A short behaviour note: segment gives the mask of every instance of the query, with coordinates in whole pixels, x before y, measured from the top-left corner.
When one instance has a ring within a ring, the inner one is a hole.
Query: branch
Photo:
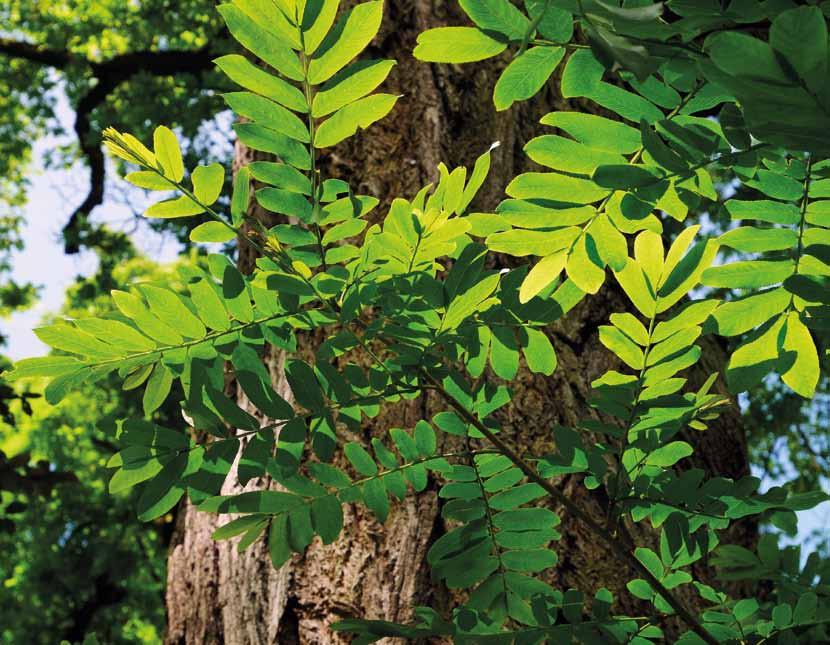
[[[199,74],[212,68],[214,56],[207,45],[197,50],[189,51],[145,51],[123,54],[101,63],[91,63],[90,66],[98,83],[80,99],[76,108],[75,130],[82,153],[87,159],[90,170],[90,188],[84,201],[75,209],[63,229],[66,254],[78,253],[81,245],[81,234],[86,227],[87,219],[92,210],[103,202],[106,175],[105,158],[101,149],[100,133],[93,133],[90,121],[91,112],[106,100],[107,96],[121,83],[142,72],[157,76],[170,76],[180,73]]]
[[[718,641],[709,634],[689,611],[621,542],[542,476],[527,462],[498,436],[488,428],[453,397],[438,380],[426,371],[421,371],[423,378],[431,383],[436,390],[455,411],[459,413],[466,422],[472,425],[480,432],[505,456],[516,466],[522,470],[529,480],[539,485],[552,498],[566,509],[571,515],[584,524],[598,537],[620,558],[625,561],[639,574],[648,581],[652,588],[664,598],[682,621],[705,642],[711,645],[717,645]]]
[[[169,50],[161,51],[145,50],[127,53],[116,56],[103,62],[88,62],[94,74],[99,79],[114,77],[124,80],[135,74],[143,72],[156,76],[167,76],[183,73],[199,74],[213,68],[212,60],[216,55],[208,44],[198,49],[192,50]]]
[[[120,54],[101,63],[77,56],[68,51],[50,49],[26,42],[0,38],[0,55],[25,60],[63,70],[71,64],[86,65],[90,70],[95,84],[80,99],[75,107],[76,113],[74,128],[82,155],[90,168],[90,187],[84,200],[73,212],[63,229],[65,252],[69,254],[77,253],[80,249],[88,218],[93,209],[103,202],[106,176],[105,158],[100,146],[101,142],[100,133],[92,131],[91,115],[121,83],[140,73],[145,73],[155,76],[171,76],[183,73],[197,75],[212,69],[215,55],[209,44],[195,50],[177,50],[159,51],[145,50]]]
[[[74,57],[68,51],[60,50],[55,50],[43,47],[27,42],[4,38],[0,38],[0,54],[12,58],[16,58],[60,69],[64,68],[72,62]]]

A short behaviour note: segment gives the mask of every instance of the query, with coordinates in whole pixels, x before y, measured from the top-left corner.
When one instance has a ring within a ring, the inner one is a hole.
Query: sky
[[[39,325],[47,314],[57,311],[63,303],[65,291],[78,275],[89,276],[97,269],[97,257],[89,251],[70,256],[64,255],[61,230],[75,207],[85,196],[88,185],[88,170],[80,163],[68,170],[52,170],[44,168],[43,154],[59,144],[72,143],[71,138],[62,140],[51,136],[36,141],[30,174],[31,180],[30,198],[25,210],[25,223],[22,233],[26,248],[14,256],[12,277],[21,282],[32,282],[41,286],[40,297],[36,305],[27,311],[14,313],[10,318],[0,321],[8,342],[2,352],[14,360],[22,358],[43,355],[48,348],[37,339],[32,330]],[[109,172],[104,204],[94,210],[93,221],[108,223],[117,230],[133,230],[136,224],[134,210],[139,212],[146,207],[146,199],[142,191],[132,189],[113,172]],[[153,260],[167,262],[175,259],[180,247],[175,239],[157,234],[139,221],[131,236],[137,249]],[[788,543],[809,543],[811,534],[830,532],[830,501],[811,510],[799,513],[799,535]],[[63,96],[58,96],[57,114],[67,132],[72,132],[73,113]],[[130,200],[132,208],[112,197],[124,194]],[[779,483],[766,481],[762,486],[763,490]]]

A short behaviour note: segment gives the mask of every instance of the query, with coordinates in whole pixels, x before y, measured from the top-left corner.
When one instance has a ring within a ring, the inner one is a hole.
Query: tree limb
[[[59,69],[63,69],[73,60],[73,56],[67,51],[49,49],[27,42],[4,38],[0,38],[0,54],[12,58],[23,59],[32,62],[53,67]]]
[[[101,148],[100,133],[93,132],[91,121],[92,112],[123,82],[140,73],[145,73],[155,76],[171,76],[182,73],[198,75],[212,68],[215,55],[208,44],[196,50],[177,50],[159,51],[145,50],[121,54],[100,62],[78,57],[67,51],[50,49],[26,42],[0,38],[0,55],[24,60],[58,69],[64,69],[71,64],[80,64],[88,67],[91,72],[94,84],[80,99],[75,107],[76,113],[74,128],[82,155],[86,158],[90,171],[90,187],[84,200],[73,212],[63,229],[65,252],[69,254],[77,253],[81,246],[83,233],[91,211],[103,202],[106,176],[105,158]]]

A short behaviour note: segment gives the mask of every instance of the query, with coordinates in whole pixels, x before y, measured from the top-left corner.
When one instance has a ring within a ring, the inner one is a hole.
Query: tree
[[[358,4],[324,41],[336,2],[276,14],[269,24],[244,1],[221,7],[231,33],[289,80],[299,81],[305,94],[237,57],[225,62],[242,85],[266,93],[275,103],[249,92],[235,95],[239,140],[286,163],[253,162],[237,171],[228,221],[212,209],[225,179],[221,168],[197,167],[186,186],[181,154],[172,131],[158,128],[152,152],[133,137],[110,131],[110,151],[141,168],[130,180],[153,189],[174,187],[183,195],[150,207],[149,217],[208,216],[191,234],[195,241],[225,241],[236,235],[260,254],[249,280],[220,256],[209,258],[210,274],[188,274],[189,301],[153,286],[115,297],[122,316],[48,328],[41,336],[72,356],[22,362],[14,374],[54,376],[46,395],[54,400],[75,384],[119,369],[131,385],[145,382],[145,414],[155,411],[179,377],[192,436],[133,420],[123,423],[116,481],[148,482],[138,506],[145,519],[167,511],[186,492],[199,511],[241,515],[212,533],[217,540],[242,534],[243,557],[205,540],[216,523],[187,506],[182,541],[171,561],[171,640],[253,642],[277,638],[324,642],[341,593],[353,593],[355,614],[388,622],[348,620],[338,626],[369,642],[383,635],[467,639],[613,638],[618,642],[684,633],[683,641],[726,642],[745,633],[764,639],[823,629],[808,568],[797,588],[774,588],[763,602],[743,597],[741,585],[717,585],[702,557],[724,540],[718,568],[735,580],[772,578],[792,565],[769,565],[775,542],[762,539],[756,560],[740,518],[762,514],[787,516],[826,497],[773,491],[757,496],[757,481],[713,479],[700,488],[703,469],[671,468],[691,455],[718,458],[732,436],[739,463],[715,465],[711,474],[740,476],[746,469],[740,435],[733,422],[693,440],[686,429],[706,430],[724,403],[710,379],[680,395],[688,380],[674,375],[699,360],[701,332],[744,338],[729,360],[726,381],[738,393],[775,370],[795,393],[810,398],[819,378],[819,359],[810,329],[823,314],[821,260],[821,220],[823,94],[827,41],[825,18],[816,9],[771,10],[770,43],[728,29],[740,16],[686,6],[655,32],[662,5],[622,8],[601,3],[528,7],[529,16],[503,2],[495,13],[463,5],[477,28],[435,29],[422,34],[415,54],[426,60],[462,63],[491,58],[511,46],[517,53],[494,87],[497,108],[528,98],[541,88],[570,49],[560,85],[564,97],[596,102],[637,127],[586,112],[555,110],[542,121],[569,135],[531,140],[528,156],[554,172],[526,172],[511,180],[496,213],[466,213],[492,162],[488,152],[478,157],[471,175],[442,167],[436,189],[396,202],[357,246],[337,242],[360,235],[377,201],[317,174],[315,147],[329,147],[386,115],[396,96],[370,93],[378,83],[363,80],[383,63],[352,68],[312,94],[369,42],[381,20],[379,3]],[[654,209],[681,221],[705,199],[718,200],[706,168],[712,164],[772,199],[732,200],[724,206],[733,217],[793,226],[729,231],[720,242],[744,252],[774,255],[710,268],[718,247],[689,226],[666,245]],[[378,547],[363,533],[341,537],[343,504],[361,501],[382,521],[390,512],[388,493],[402,498]],[[577,403],[550,417],[523,406],[543,392],[589,394],[581,364],[596,362],[591,419],[580,422]],[[381,554],[351,577],[308,575],[336,564],[309,545],[314,533],[357,554]],[[765,290],[726,304],[711,298],[673,309],[701,280],[708,286]],[[255,192],[259,206],[295,219],[272,227],[247,211],[250,175],[266,185]],[[398,422],[414,429],[389,432],[404,465],[376,435],[367,453],[364,418],[383,429]],[[266,342],[284,351],[272,358],[280,378],[263,370],[251,347]],[[568,326],[556,337],[562,381],[544,380],[558,362],[545,328],[553,322]],[[359,583],[368,576],[393,585],[391,607]],[[338,111],[319,125],[313,107],[329,88]],[[610,355],[578,337],[586,326],[606,319],[598,338]],[[224,389],[223,358],[231,362],[242,407]],[[408,498],[401,471],[418,492],[429,486],[428,467],[440,492]],[[591,44],[562,45],[571,35],[574,14]],[[302,551],[304,561],[264,574],[265,549],[277,567]],[[641,610],[649,602],[659,617],[646,620],[608,615]],[[451,591],[425,585],[424,555],[431,570]],[[629,91],[603,81],[604,68],[617,70]],[[718,125],[694,115],[722,104]],[[407,38],[410,17],[395,16],[396,36]],[[520,573],[542,571],[566,593]],[[564,519],[541,507],[523,505],[542,496]],[[412,600],[429,602],[408,625]],[[506,273],[485,270],[485,249],[491,257]],[[485,102],[474,94],[470,114],[479,115]],[[558,558],[544,545],[562,535]],[[511,258],[540,256],[530,269]],[[687,51],[704,62],[693,66],[677,51]],[[597,561],[603,565],[573,571],[574,563]],[[609,266],[620,289],[604,286]],[[422,30],[425,20],[416,7],[412,23]],[[309,112],[309,127],[288,111]],[[240,438],[250,438],[232,469]],[[517,377],[521,347],[528,371]],[[280,489],[263,488],[265,472]],[[632,258],[625,235],[634,237]]]

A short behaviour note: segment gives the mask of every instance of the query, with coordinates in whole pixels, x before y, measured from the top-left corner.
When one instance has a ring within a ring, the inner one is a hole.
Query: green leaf
[[[380,93],[360,99],[341,108],[319,126],[315,136],[314,143],[315,147],[320,148],[332,146],[353,135],[360,129],[365,129],[388,114],[393,108],[399,97],[394,95]]]
[[[288,518],[286,513],[273,518],[269,530],[268,545],[270,558],[273,566],[278,569],[290,559],[291,555],[291,551],[288,539]]]
[[[170,345],[175,345],[181,343],[183,339],[173,326],[168,325],[149,311],[140,298],[133,294],[117,290],[113,290],[111,294],[113,301],[122,314],[133,321],[147,335],[158,342]]]
[[[502,556],[503,565],[511,570],[529,572],[539,572],[556,565],[558,558],[555,551],[547,549],[530,549],[526,550],[514,550],[505,552]]]
[[[294,415],[294,409],[272,387],[272,377],[255,350],[244,344],[238,344],[231,355],[231,360],[239,385],[253,404],[271,419],[291,419]],[[299,441],[304,441],[306,433],[305,424],[301,422],[298,427]],[[280,443],[288,439],[288,424],[280,431]]]
[[[267,519],[261,515],[255,514],[238,518],[230,521],[216,529],[211,535],[212,539],[219,541],[232,538],[244,533],[254,527],[267,524]]]
[[[531,98],[542,88],[563,58],[566,49],[559,47],[540,46],[531,48],[512,60],[498,79],[494,89],[493,98],[496,109],[500,111],[507,109],[515,102]]]
[[[524,504],[529,503],[546,495],[544,489],[536,483],[525,483],[494,495],[490,500],[491,507],[496,510],[512,510]]]
[[[737,300],[721,303],[713,314],[713,318],[716,323],[718,336],[734,336],[747,332],[764,323],[787,308],[791,301],[791,295],[782,287],[760,293],[753,294]]]
[[[299,508],[304,504],[303,498],[296,494],[283,491],[265,490],[254,490],[232,495],[212,497],[201,503],[198,507],[200,511],[219,513],[257,513],[280,514]]]
[[[630,591],[632,595],[643,600],[650,600],[653,598],[654,594],[648,582],[642,579],[635,579],[630,581],[626,584],[626,588]]]
[[[628,154],[636,152],[641,146],[641,136],[638,130],[621,122],[612,120],[608,118],[581,112],[553,112],[548,114],[541,119],[542,124],[558,128],[566,132],[578,141],[592,148],[618,154]]]
[[[553,42],[570,42],[573,35],[573,17],[569,11],[560,8],[545,0],[525,0],[524,4],[530,16],[534,21],[540,34]]]
[[[173,374],[159,362],[153,367],[153,371],[147,382],[142,401],[143,405],[144,414],[149,416],[163,404],[169,394],[173,380]]]
[[[783,380],[794,392],[807,399],[812,399],[820,374],[819,360],[816,347],[810,332],[801,320],[797,312],[790,312],[787,317],[783,347],[784,352],[791,352],[795,354],[795,359],[790,368],[781,375]]]
[[[513,330],[506,327],[495,327],[492,333],[490,358],[492,367],[496,375],[506,380],[511,380],[515,377],[518,370],[519,362],[519,356],[518,345]]]
[[[663,565],[658,555],[650,549],[642,547],[635,548],[635,556],[646,569],[655,577],[659,579],[663,578],[665,572]]]
[[[737,288],[756,288],[776,284],[783,281],[794,272],[795,266],[793,260],[753,260],[737,262],[726,265],[708,268],[702,273],[702,283],[710,287]]]
[[[682,298],[700,282],[701,277],[711,264],[718,252],[718,243],[712,240],[706,240],[694,244],[686,254],[679,258],[674,255],[675,245],[670,248],[666,258],[664,270],[664,278],[658,292],[657,313],[661,313],[667,310]],[[682,233],[675,242],[681,239]]]
[[[23,359],[15,362],[13,371],[3,373],[3,378],[13,381],[28,378],[47,377],[52,378],[74,372],[84,364],[75,358],[67,356],[60,356],[57,355]]]
[[[606,165],[600,166],[593,172],[592,179],[597,185],[608,189],[629,190],[653,185],[660,181],[660,176],[650,168],[639,165],[624,164],[622,165]]]
[[[523,13],[507,0],[460,0],[459,4],[464,11],[477,26],[484,32],[494,32],[502,34],[510,40],[521,41],[530,29],[531,23]]]
[[[793,622],[796,624],[808,623],[814,620],[816,613],[818,597],[813,591],[809,591],[800,595],[793,612]]]
[[[528,302],[541,292],[558,278],[566,263],[568,255],[566,250],[560,250],[543,258],[530,270],[521,285],[519,295],[519,302],[524,303]]]
[[[182,156],[178,141],[174,133],[168,128],[164,126],[158,126],[154,132],[154,153],[163,170],[165,177],[177,183],[183,179],[184,175],[184,169]]]
[[[607,196],[609,191],[590,180],[556,173],[540,173],[533,172],[520,175],[511,181],[506,190],[509,196],[519,199],[548,199],[577,204],[590,204],[598,201]]]
[[[823,88],[826,81],[828,58],[828,33],[826,19],[819,7],[815,6],[809,7],[803,6],[785,11],[778,15],[773,22],[769,34],[769,43],[776,52],[782,55],[813,92],[818,92]]]
[[[756,384],[778,365],[782,338],[781,333],[787,316],[779,316],[773,323],[761,328],[750,340],[735,350],[730,358],[727,370],[727,380],[730,390],[734,393],[741,392]]]
[[[800,220],[800,211],[795,205],[769,200],[755,200],[749,201],[733,199],[725,202],[724,207],[732,219],[752,219],[777,224],[798,224]]]
[[[762,229],[749,226],[745,226],[730,230],[719,237],[719,243],[739,251],[749,253],[754,253],[795,248],[798,241],[798,235],[795,230],[785,229]]]
[[[562,76],[561,91],[564,98],[571,98],[583,96],[591,99],[606,108],[633,122],[639,123],[642,118],[651,123],[664,119],[664,113],[648,100],[639,95],[602,81],[605,69],[590,50],[582,49],[571,54]],[[639,149],[640,133],[637,132]]]
[[[236,238],[236,232],[224,223],[213,221],[201,223],[190,232],[190,241],[198,243],[221,243],[228,242]]]
[[[316,51],[308,67],[308,82],[313,85],[317,85],[329,79],[368,45],[377,33],[381,23],[383,8],[383,2],[378,0],[357,5],[344,15],[322,43],[320,49]]]
[[[673,441],[647,454],[645,464],[652,466],[656,466],[664,468],[668,468],[672,466],[680,460],[691,455],[694,451],[691,445],[683,441]]]
[[[233,0],[233,4],[240,8],[244,13],[256,23],[282,42],[295,50],[301,50],[300,32],[296,24],[294,6],[283,2],[277,3],[272,0]]]
[[[477,158],[472,172],[462,193],[461,199],[458,205],[457,212],[460,215],[464,213],[474,198],[481,187],[489,172],[491,157],[491,152],[500,145],[499,142],[494,142],[486,152],[482,154]]]
[[[394,60],[375,60],[373,61],[360,61],[346,68],[336,75],[315,95],[312,105],[312,114],[316,119],[325,116],[365,96],[377,88],[386,78],[396,63]]]
[[[359,219],[351,219],[336,225],[327,230],[322,239],[323,245],[328,245],[349,237],[354,237],[360,234],[368,224],[365,220]]]
[[[553,346],[545,333],[539,330],[528,327],[524,331],[527,336],[527,342],[524,347],[523,351],[528,367],[531,372],[543,374],[549,376],[555,371],[557,364],[557,359]]]
[[[657,324],[651,336],[651,342],[656,343],[666,339],[677,332],[692,326],[698,326],[704,323],[721,303],[714,299],[706,300],[688,303],[682,310],[671,318]]]
[[[235,54],[215,58],[214,63],[233,81],[244,88],[266,97],[292,110],[302,113],[308,112],[308,108],[305,97],[298,88],[278,77],[271,74],[256,66],[243,56]]]
[[[178,296],[169,290],[149,285],[140,285],[139,289],[147,300],[151,311],[161,320],[185,336],[192,338],[202,338],[206,333],[206,329],[199,319],[187,308]]]
[[[161,471],[165,464],[173,455],[172,451],[160,453],[147,446],[131,446],[119,452],[117,456],[121,461],[120,467],[113,475],[109,483],[109,493],[118,494],[154,477]]]
[[[383,481],[379,478],[373,478],[364,483],[362,489],[364,501],[366,505],[377,517],[380,522],[385,522],[389,511],[389,501],[386,488]]]
[[[268,128],[252,123],[234,123],[233,128],[241,142],[252,149],[273,154],[295,167],[304,170],[309,170],[311,166],[311,160],[307,147],[300,142]]]
[[[614,272],[616,279],[631,301],[643,316],[650,319],[656,314],[656,300],[655,295],[644,274],[637,262],[629,258],[625,266],[622,270]]]
[[[198,447],[179,455],[165,465],[161,472],[146,485],[138,503],[138,518],[142,521],[151,521],[165,514],[176,505],[183,495],[185,488],[180,482],[183,478],[196,472],[201,465],[204,455],[203,447]]]
[[[525,145],[524,150],[528,157],[537,163],[556,170],[582,174],[591,174],[599,166],[605,164],[625,164],[625,158],[616,153],[592,147],[574,140],[554,135],[544,135],[533,139]]]
[[[571,249],[567,259],[566,269],[569,277],[580,289],[586,293],[595,294],[603,284],[606,276],[605,269],[605,263],[601,257],[594,236],[583,233],[576,241]]]
[[[422,420],[415,424],[413,435],[414,441],[420,457],[428,457],[434,455],[437,448],[437,445],[435,432],[427,422]]]
[[[664,270],[664,252],[662,238],[659,234],[647,230],[640,233],[635,239],[634,250],[635,258],[643,272],[648,279],[650,285],[655,288],[660,286]]]
[[[344,445],[344,453],[346,457],[359,474],[369,477],[373,477],[378,474],[378,468],[374,461],[366,450],[359,444],[355,442],[350,442]]]
[[[204,208],[199,204],[188,197],[184,196],[156,203],[152,205],[144,212],[144,216],[150,218],[160,218],[164,219],[173,218],[194,216],[204,212]]]
[[[246,49],[291,80],[300,81],[304,80],[305,75],[297,57],[279,36],[260,25],[239,8],[229,3],[219,5],[218,9],[234,38]]]
[[[579,236],[579,229],[574,226],[554,231],[539,231],[513,230],[493,234],[487,237],[485,241],[486,245],[491,252],[504,253],[519,257],[529,255],[548,256],[566,248]]]
[[[607,214],[601,213],[593,219],[588,229],[588,234],[595,244],[597,252],[601,260],[613,270],[623,270],[628,260],[628,244],[626,238],[613,224]]]
[[[701,328],[696,326],[691,326],[683,329],[677,332],[664,341],[653,345],[647,359],[646,364],[648,367],[662,362],[688,349],[701,334]]]
[[[339,5],[339,0],[312,0],[305,3],[300,27],[303,33],[303,41],[307,55],[312,55],[328,33],[335,20]]]
[[[233,184],[233,189],[230,207],[233,227],[237,228],[241,225],[244,218],[247,213],[250,199],[250,173],[248,167],[241,167],[237,171],[234,177]]]
[[[308,143],[311,139],[306,125],[297,115],[275,102],[250,92],[232,92],[222,95],[230,108],[237,114],[270,129],[303,143]]]
[[[641,370],[644,366],[644,355],[641,349],[628,337],[615,327],[603,325],[599,327],[599,338],[601,343],[621,359],[626,365],[635,370]]]
[[[137,171],[126,174],[125,178],[127,181],[140,188],[157,191],[162,190],[170,190],[174,188],[170,181],[154,171]]]
[[[803,193],[803,187],[801,183],[791,177],[771,171],[765,170],[758,170],[755,178],[751,180],[747,180],[745,184],[762,192],[773,199],[792,201],[801,198]]]
[[[98,340],[128,351],[147,351],[155,349],[158,345],[130,326],[115,320],[92,318],[75,320],[75,325],[81,330],[93,336]]]
[[[730,144],[739,149],[744,150],[751,146],[751,137],[746,128],[746,124],[741,110],[734,103],[725,103],[718,116],[718,121],[722,128],[724,135],[730,143]]]
[[[673,148],[666,144],[660,136],[645,120],[640,120],[640,127],[644,149],[651,157],[655,162],[668,171],[675,173],[683,173],[689,169],[689,164],[687,160],[680,156]]]
[[[265,209],[274,213],[282,214],[297,218],[305,222],[310,222],[312,214],[312,207],[306,197],[299,193],[281,189],[268,187],[256,191],[255,196],[257,203]]]
[[[786,85],[788,80],[786,74],[780,65],[771,47],[766,43],[749,35],[734,31],[722,31],[707,38],[705,46],[715,66],[729,75],[746,79],[755,79],[776,84]]]
[[[830,303],[830,290],[827,279],[822,276],[818,276],[801,274],[791,276],[784,281],[783,286],[790,293],[800,297],[810,303],[821,303],[826,304]],[[802,261],[800,266],[802,271],[805,271],[807,262]]]
[[[772,619],[776,628],[781,629],[790,625],[792,621],[792,607],[786,603],[782,603],[774,606],[772,613]]]
[[[480,61],[497,55],[506,49],[507,43],[501,41],[491,37],[478,29],[469,27],[441,27],[425,31],[419,34],[413,54],[417,59],[428,62],[464,63]]]
[[[207,166],[197,166],[193,171],[191,177],[193,184],[195,198],[205,205],[211,205],[219,198],[224,184],[224,168],[218,163],[214,163]]]
[[[258,161],[250,164],[246,167],[250,172],[254,179],[275,187],[311,196],[311,182],[307,176],[295,168],[286,164],[266,161]]]
[[[631,339],[641,346],[647,346],[649,343],[649,337],[648,332],[645,327],[633,314],[627,313],[615,313],[610,316],[610,322],[624,333]]]
[[[331,544],[338,538],[343,527],[343,514],[341,502],[335,495],[326,495],[313,500],[311,507],[311,518],[314,529],[320,536],[324,544]]]

